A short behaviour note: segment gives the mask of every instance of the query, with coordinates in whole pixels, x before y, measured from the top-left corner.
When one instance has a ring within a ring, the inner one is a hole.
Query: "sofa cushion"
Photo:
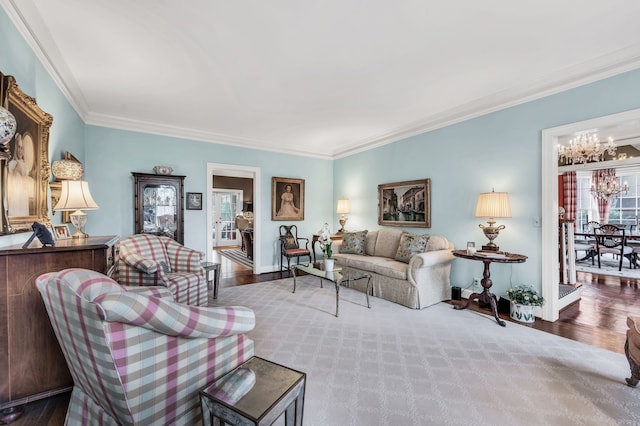
[[[370,231],[367,233],[366,240],[366,246],[365,244],[366,255],[371,256],[373,256],[375,252],[375,247],[377,239],[378,233],[378,231]]]
[[[397,251],[403,231],[399,229],[379,229],[376,241],[374,255],[376,256],[385,257],[393,259]]]
[[[393,260],[387,259],[385,261],[373,265],[373,272],[383,276],[403,280],[407,280],[407,275],[408,265],[409,264]]]
[[[394,259],[405,263],[409,263],[411,256],[417,253],[424,253],[429,237],[427,234],[419,235],[409,233],[405,233],[402,234],[398,248],[396,253]]]
[[[428,240],[426,248],[424,251],[426,252],[438,250],[445,250],[449,249],[449,241],[445,237],[437,235],[431,235]]]
[[[346,232],[343,234],[343,238],[339,253],[351,254],[366,255],[366,237],[368,230],[363,231],[351,232]]]
[[[357,255],[351,254],[343,254],[341,253],[335,256],[339,265],[344,266],[351,267],[366,271],[374,271],[374,265],[381,263],[386,262],[390,259],[380,257],[366,256]]]

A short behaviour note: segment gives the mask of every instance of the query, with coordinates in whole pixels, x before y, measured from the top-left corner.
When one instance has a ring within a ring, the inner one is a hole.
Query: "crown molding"
[[[601,57],[591,61],[568,68],[545,79],[525,85],[501,91],[432,116],[420,121],[355,143],[345,149],[334,153],[334,158],[340,158],[352,155],[404,139],[498,111],[539,99],[629,71],[640,68],[640,43]]]

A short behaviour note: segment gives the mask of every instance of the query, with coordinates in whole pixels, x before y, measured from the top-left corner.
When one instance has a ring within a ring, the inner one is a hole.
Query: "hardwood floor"
[[[628,315],[640,316],[640,280],[578,272],[578,280],[582,285],[582,299],[561,312],[559,320],[553,323],[537,319],[530,327],[618,353],[624,353],[624,343],[626,336],[626,319]],[[24,415],[11,425],[36,425],[57,426],[63,424],[69,397],[67,393],[31,403],[26,405]],[[214,262],[221,263],[221,287],[218,295],[223,295],[226,287],[269,281],[282,278],[280,272],[270,273],[254,276],[252,270],[230,261],[214,252]],[[488,309],[480,308],[476,303],[472,303],[470,309],[489,312]],[[509,315],[499,315],[506,321],[510,321]],[[289,275],[285,272],[285,278]]]

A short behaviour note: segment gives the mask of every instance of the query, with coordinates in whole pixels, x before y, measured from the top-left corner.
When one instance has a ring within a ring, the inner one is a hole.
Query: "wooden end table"
[[[497,323],[503,327],[507,324],[499,318],[497,307],[497,297],[489,291],[492,285],[490,277],[490,263],[524,263],[528,257],[518,254],[498,252],[493,253],[481,252],[477,252],[474,254],[468,254],[466,250],[453,250],[453,255],[457,257],[477,261],[482,261],[484,265],[483,277],[481,283],[483,290],[481,293],[472,293],[465,304],[461,306],[454,306],[454,309],[462,310],[467,308],[472,301],[476,299],[480,302],[490,305],[492,312]]]

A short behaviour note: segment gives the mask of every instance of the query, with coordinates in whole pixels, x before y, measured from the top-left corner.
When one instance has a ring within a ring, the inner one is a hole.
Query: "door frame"
[[[253,179],[254,248],[253,265],[253,273],[259,275],[261,254],[261,238],[260,229],[262,205],[261,189],[261,169],[257,167],[216,163],[207,163],[207,167],[206,186],[207,190],[205,193],[207,198],[206,202],[207,210],[206,214],[207,218],[207,260],[212,262],[212,256],[213,238],[210,231],[213,227],[211,207],[211,198],[213,189],[212,184],[214,175],[236,177],[249,178]]]
[[[559,300],[559,280],[558,223],[558,142],[561,137],[573,134],[584,130],[621,125],[640,120],[640,108],[628,111],[609,115],[542,130],[542,146],[541,150],[542,172],[541,202],[542,214],[542,239],[541,243],[542,259],[542,295],[545,299],[545,303],[542,308],[542,319],[553,322],[559,318],[559,312],[562,307]]]

